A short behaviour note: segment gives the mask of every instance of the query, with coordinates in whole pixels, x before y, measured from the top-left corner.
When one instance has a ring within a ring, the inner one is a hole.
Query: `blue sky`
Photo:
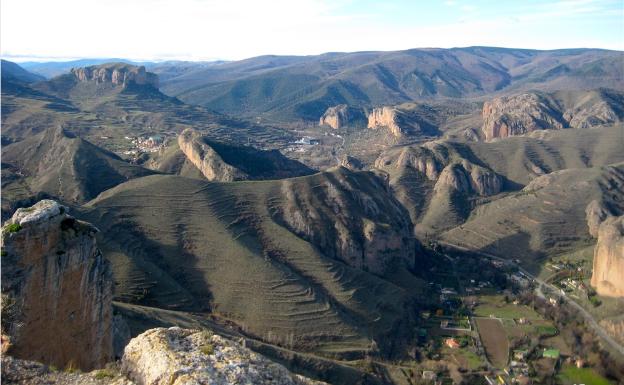
[[[188,60],[238,59],[265,54],[315,54],[332,51],[390,50],[424,47],[457,47],[475,45],[544,49],[586,47],[624,50],[624,0],[491,1],[437,0],[429,1],[313,0],[60,0],[1,0],[0,47],[2,56],[19,61],[34,57],[49,58],[113,57],[153,60],[179,59]]]

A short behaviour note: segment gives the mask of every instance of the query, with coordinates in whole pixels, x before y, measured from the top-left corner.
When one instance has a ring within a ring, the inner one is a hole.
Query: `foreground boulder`
[[[229,384],[264,384],[285,385],[324,384],[289,372],[286,368],[265,358],[238,344],[206,331],[189,330],[173,327],[168,329],[164,328],[151,329],[131,340],[126,347],[122,362],[122,371],[138,385],[167,385],[200,384],[222,385]]]
[[[34,360],[64,368],[71,367],[86,370],[102,366],[112,358],[111,318],[112,283],[110,269],[96,245],[95,234],[98,230],[88,223],[79,221],[67,214],[67,208],[52,200],[43,200],[29,208],[19,208],[3,228],[2,263],[2,320],[3,350],[18,358]]]

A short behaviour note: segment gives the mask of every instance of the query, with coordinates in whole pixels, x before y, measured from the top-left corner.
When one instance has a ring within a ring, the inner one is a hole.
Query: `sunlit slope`
[[[232,320],[249,333],[272,343],[330,353],[361,351],[368,348],[372,337],[379,341],[383,349],[391,349],[398,341],[410,319],[410,297],[406,291],[382,278],[323,255],[318,248],[287,230],[272,217],[271,211],[281,205],[284,198],[280,191],[283,181],[222,183],[212,183],[182,177],[157,175],[134,180],[103,193],[84,208],[83,216],[101,229],[99,244],[106,256],[112,261],[116,283],[116,295],[119,300],[170,309],[193,311],[208,311]],[[297,178],[319,181],[318,176]],[[362,173],[355,178],[369,178],[368,173]]]

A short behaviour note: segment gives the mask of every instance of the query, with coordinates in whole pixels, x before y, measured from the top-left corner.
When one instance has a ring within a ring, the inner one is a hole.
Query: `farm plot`
[[[508,361],[509,347],[506,333],[500,320],[487,318],[477,318],[475,319],[480,337],[488,359],[494,366],[501,369],[505,367]]]

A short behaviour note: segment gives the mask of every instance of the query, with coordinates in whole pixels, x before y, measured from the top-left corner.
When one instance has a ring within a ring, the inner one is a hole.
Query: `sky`
[[[181,0],[2,0],[0,4],[0,55],[10,60],[63,60],[79,58],[121,58],[137,60],[236,60],[265,54],[286,55],[310,55],[328,52],[346,52],[370,50],[394,50],[428,47],[498,46],[503,47],[545,49],[589,47],[624,50],[624,0],[428,0],[390,0],[380,1],[358,0]]]

